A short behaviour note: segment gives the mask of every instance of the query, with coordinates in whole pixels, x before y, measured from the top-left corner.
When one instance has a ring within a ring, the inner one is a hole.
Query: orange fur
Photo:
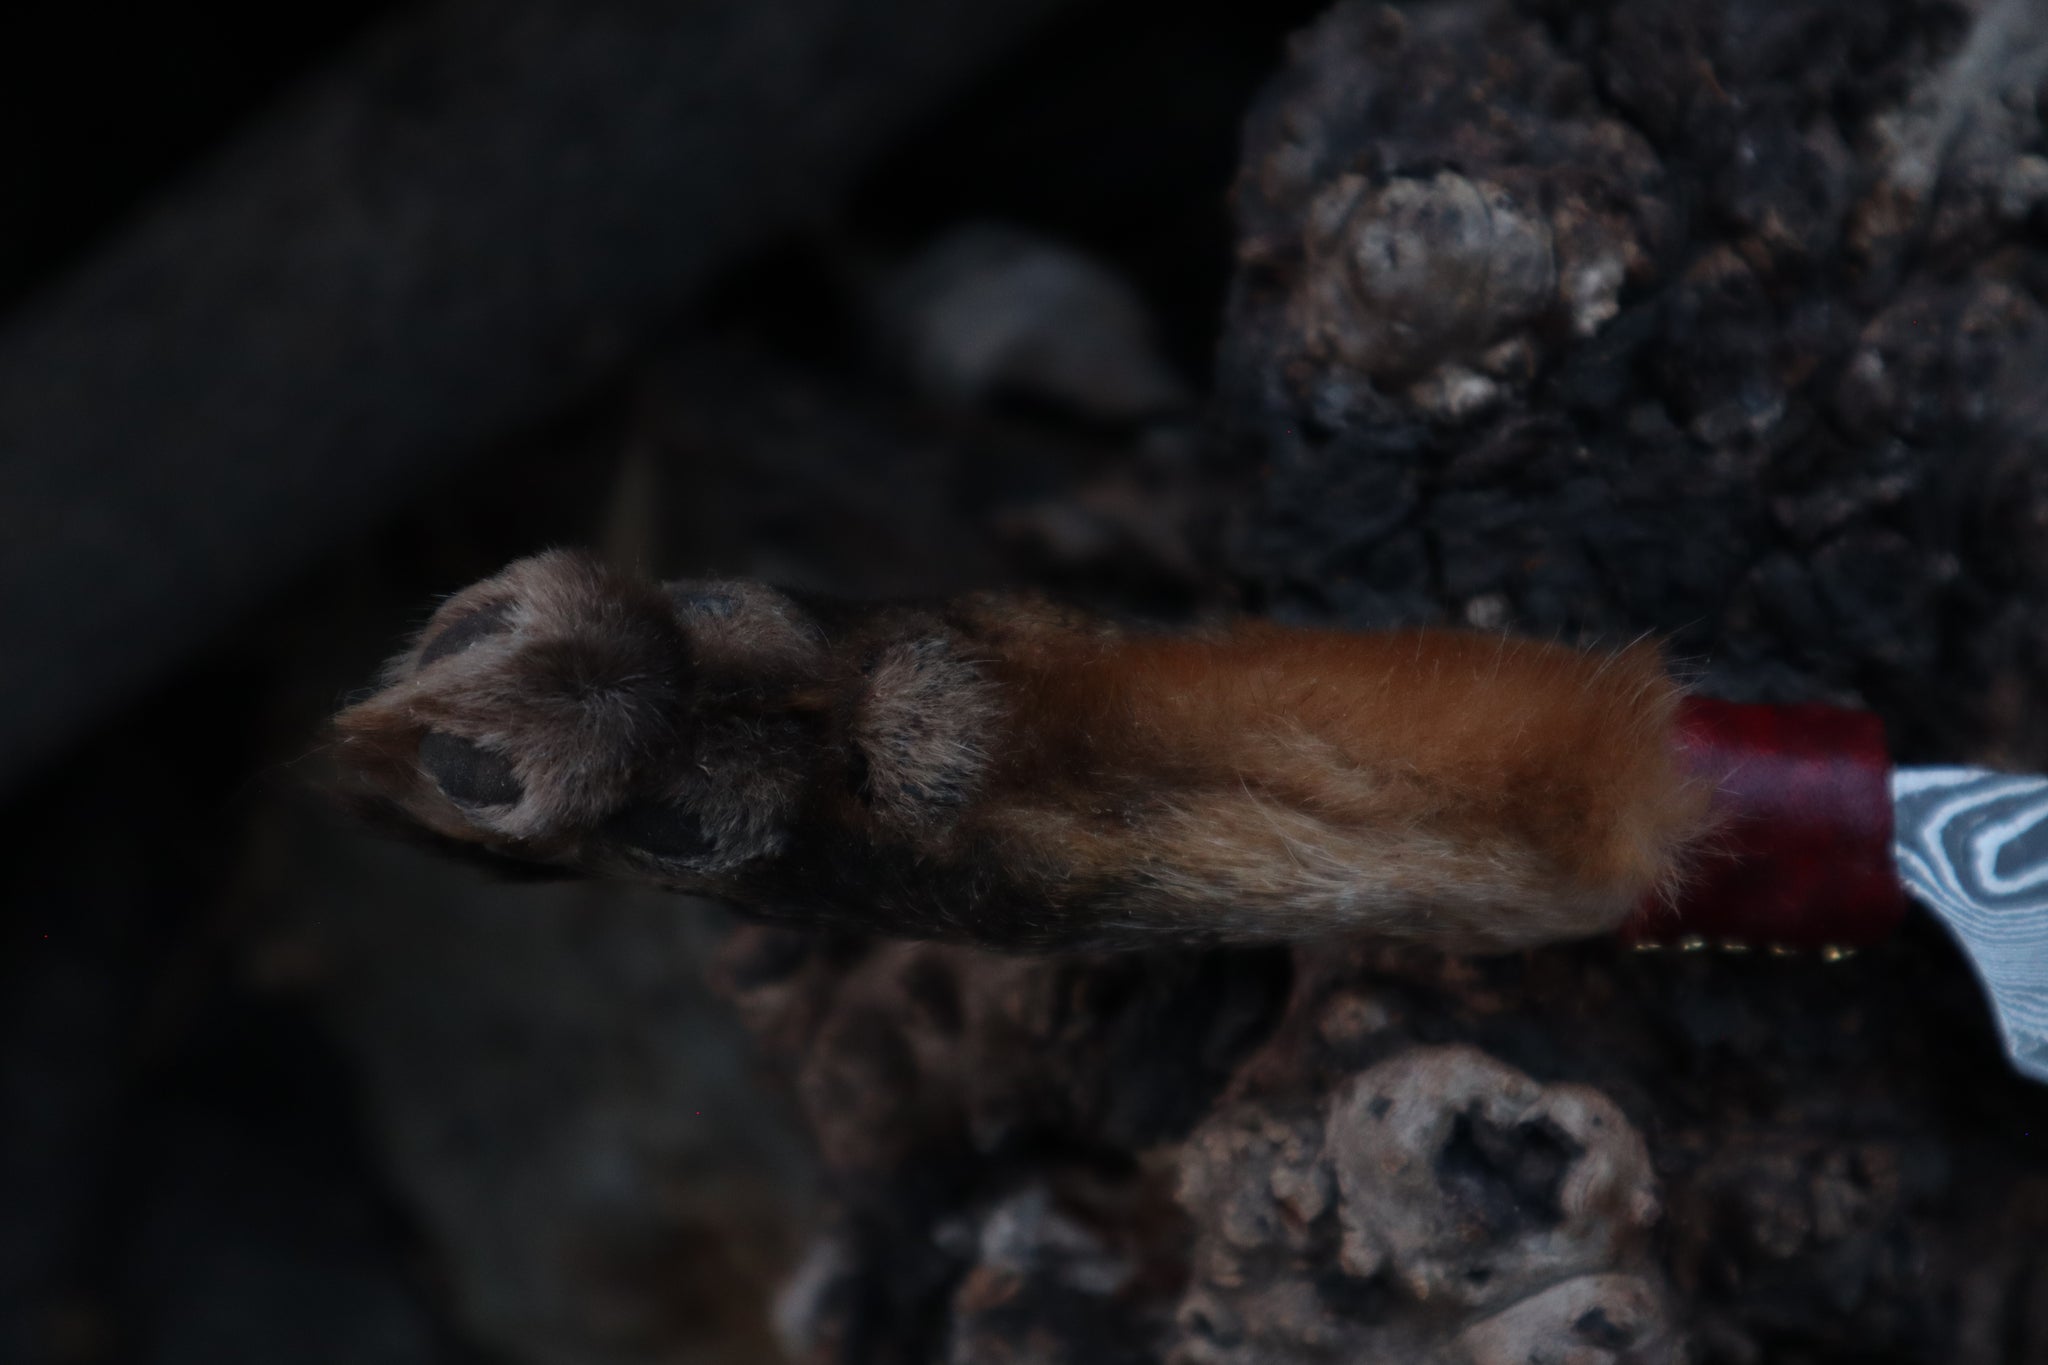
[[[1153,895],[1126,895],[1125,914],[1221,919],[1207,927],[1225,937],[1287,936],[1340,927],[1506,947],[1610,929],[1676,870],[1682,849],[1703,829],[1707,793],[1685,779],[1670,740],[1679,691],[1648,646],[1601,656],[1523,640],[1450,632],[1346,634],[1246,623],[1214,635],[1111,637],[1081,631],[1040,637],[1027,649],[993,655],[989,665],[1014,709],[985,811],[994,826],[1012,825],[1018,849],[1084,876],[1135,866]]]

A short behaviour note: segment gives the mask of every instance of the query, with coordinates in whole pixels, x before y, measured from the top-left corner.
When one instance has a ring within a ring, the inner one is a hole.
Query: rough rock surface
[[[2048,1097],[2005,1073],[1962,965],[1925,925],[1894,949],[1831,968],[1803,958],[1633,953],[1605,944],[1474,962],[1383,950],[1030,961],[919,946],[821,942],[775,929],[744,928],[727,944],[724,983],[748,1023],[788,1064],[840,1210],[784,1296],[781,1329],[796,1359],[833,1362],[920,1359],[1246,1362],[1368,1359],[1471,1361],[1859,1360],[2025,1362],[2048,1347],[2037,1305],[2048,1195],[2037,1157]]]
[[[1342,1082],[1319,1115],[1285,1121],[1268,1105],[1223,1108],[1192,1135],[1183,1154],[1181,1198],[1200,1228],[1192,1282],[1176,1316],[1184,1336],[1172,1358],[1193,1365],[1262,1361],[1312,1348],[1344,1358],[1520,1362],[1538,1341],[1578,1350],[1585,1359],[1680,1360],[1662,1275],[1648,1255],[1648,1234],[1661,1212],[1644,1142],[1616,1107],[1595,1089],[1571,1085],[1545,1086],[1468,1046],[1410,1048]]]
[[[1242,461],[1263,471],[1262,493],[1238,525],[1237,567],[1271,610],[1365,624],[1439,619],[1576,637],[1666,632],[1718,690],[1762,697],[1827,696],[1877,705],[1909,753],[2044,761],[2048,724],[2022,703],[2048,676],[2048,605],[2027,587],[2045,580],[2041,446],[2048,423],[2037,380],[2048,357],[2042,92],[2048,77],[2048,20],[2038,5],[1734,0],[1582,6],[1464,2],[1429,6],[1340,5],[1296,41],[1290,63],[1249,117],[1237,194],[1240,267],[1219,374]]]

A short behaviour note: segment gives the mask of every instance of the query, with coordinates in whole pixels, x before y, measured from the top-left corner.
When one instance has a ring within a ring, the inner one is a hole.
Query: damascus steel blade
[[[1911,893],[1939,916],[1971,961],[1991,1001],[2007,1052],[2017,1069],[2034,1079],[2048,1083],[2048,778],[1957,767],[1899,768],[1892,777],[1895,812],[1895,855],[1901,878]]]

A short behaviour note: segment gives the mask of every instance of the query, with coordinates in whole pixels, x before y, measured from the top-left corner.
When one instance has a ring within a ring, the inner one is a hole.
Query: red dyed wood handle
[[[1876,943],[1895,931],[1908,905],[1893,863],[1891,765],[1880,720],[1869,713],[1821,705],[1744,705],[1696,697],[1685,700],[1678,725],[1678,742],[1690,767],[1715,786],[1716,832],[1694,855],[1673,903],[1648,905],[1624,926],[1623,937],[1637,943],[1796,948],[1854,947]]]

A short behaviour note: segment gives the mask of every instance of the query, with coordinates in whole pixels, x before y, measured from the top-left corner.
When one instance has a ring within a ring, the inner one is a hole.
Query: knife
[[[1621,932],[1637,949],[1816,951],[1838,961],[1891,935],[1915,901],[1936,916],[1969,960],[1993,1011],[2005,1051],[2018,1072],[2048,1083],[2048,778],[1957,766],[1892,767],[1877,716],[1830,705],[1742,705],[1696,696],[1683,703],[1677,741],[1690,769],[1713,784],[1716,834],[1706,841],[1675,895],[1645,905]]]
[[[986,593],[939,604],[838,602],[741,581],[648,583],[573,553],[554,552],[519,562],[447,600],[365,696],[332,722],[344,787],[361,810],[462,852],[714,897],[766,919],[1023,951],[1291,941],[1348,934],[1492,953],[1617,932],[1640,948],[1811,950],[1836,961],[1893,933],[1915,899],[1938,916],[1974,963],[2015,1066],[2048,1081],[2048,781],[1965,768],[1893,768],[1877,716],[1827,705],[1743,705],[1685,693],[1649,645],[1604,652],[1471,632],[1315,630],[1249,620],[1179,633],[1127,628],[1027,598]]]

